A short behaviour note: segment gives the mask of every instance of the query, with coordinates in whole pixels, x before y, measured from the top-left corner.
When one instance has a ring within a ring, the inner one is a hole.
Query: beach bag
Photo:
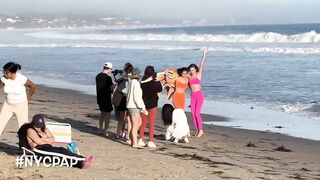
[[[121,102],[123,97],[124,97],[122,92],[120,92],[116,90],[113,94],[112,100],[112,104],[117,107],[119,106]]]
[[[72,141],[72,142],[68,144],[67,148],[70,152],[80,155],[80,150],[79,152],[78,146],[76,142]]]

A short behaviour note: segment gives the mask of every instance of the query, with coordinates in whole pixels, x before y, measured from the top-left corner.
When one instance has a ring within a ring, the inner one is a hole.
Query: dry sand
[[[95,163],[88,169],[82,169],[63,167],[48,168],[44,167],[38,167],[16,168],[14,159],[22,153],[17,144],[18,140],[16,133],[18,129],[15,117],[10,121],[0,139],[0,179],[129,179],[320,179],[320,142],[298,138],[267,132],[244,130],[223,127],[211,126],[205,126],[205,135],[200,138],[191,137],[189,144],[176,144],[162,140],[164,136],[164,127],[158,117],[156,127],[157,148],[135,149],[120,141],[116,141],[113,134],[108,138],[100,136],[97,128],[99,111],[96,104],[95,96],[86,95],[70,90],[40,87],[30,103],[30,117],[36,113],[43,113],[48,115],[47,121],[67,122],[71,124],[73,129],[73,138],[78,144],[82,155],[94,155],[96,159]],[[205,115],[207,120],[224,120],[223,117]],[[292,152],[285,152],[274,150],[282,145]],[[112,121],[110,131],[115,133],[116,121]],[[3,92],[1,92],[0,102],[3,102]],[[189,114],[187,119],[191,119]],[[190,126],[193,126],[190,120]]]

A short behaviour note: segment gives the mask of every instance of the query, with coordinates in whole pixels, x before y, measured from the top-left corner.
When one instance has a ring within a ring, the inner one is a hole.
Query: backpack
[[[24,147],[28,149],[30,149],[29,142],[28,144],[27,137],[27,131],[29,128],[33,128],[32,124],[30,123],[26,123],[22,125],[19,129],[17,135],[18,133],[19,142],[19,146],[20,148]]]

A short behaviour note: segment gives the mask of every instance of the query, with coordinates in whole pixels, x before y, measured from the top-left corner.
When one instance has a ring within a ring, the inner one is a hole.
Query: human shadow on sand
[[[17,146],[15,146],[1,142],[0,143],[0,151],[12,156],[20,155],[22,154],[22,150]]]
[[[96,127],[91,125],[87,122],[82,121],[78,120],[76,120],[69,118],[63,118],[56,116],[49,116],[48,114],[47,118],[54,121],[61,123],[68,123],[72,126],[71,127],[80,131],[83,132],[95,135],[99,135],[99,128]]]
[[[161,123],[162,122],[156,122],[155,126],[154,128],[156,132],[160,132],[162,133],[163,131],[163,134],[154,134],[154,138],[157,140],[165,140],[165,134],[164,136],[165,130],[164,124],[163,126]],[[86,114],[86,117],[88,117],[94,120],[98,121],[98,120],[100,116],[100,114],[98,113],[90,113]],[[144,137],[149,137],[149,123],[147,123],[147,124],[144,135],[146,136]],[[115,120],[116,118],[114,114],[112,112],[111,121],[113,121],[117,123],[119,121]]]
[[[89,122],[81,121],[82,120],[77,120],[70,118],[63,118],[56,116],[49,116],[48,114],[47,118],[54,121],[62,123],[69,123],[73,129],[77,129],[78,131],[90,134],[97,136],[103,137],[105,138],[121,144],[126,144],[126,142],[122,141],[119,140],[115,138],[116,136],[117,135],[113,132],[108,131],[108,136],[105,136],[107,135],[101,133],[99,128],[90,124]],[[90,137],[90,135],[82,134],[80,134],[80,137]]]

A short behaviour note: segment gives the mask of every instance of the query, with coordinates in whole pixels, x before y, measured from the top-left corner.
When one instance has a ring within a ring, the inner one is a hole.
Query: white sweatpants
[[[15,113],[16,116],[18,121],[19,127],[20,128],[23,124],[28,122],[28,103],[27,101],[23,103],[15,104],[9,104],[5,101],[2,107],[0,114],[0,135],[1,135],[8,122]]]

